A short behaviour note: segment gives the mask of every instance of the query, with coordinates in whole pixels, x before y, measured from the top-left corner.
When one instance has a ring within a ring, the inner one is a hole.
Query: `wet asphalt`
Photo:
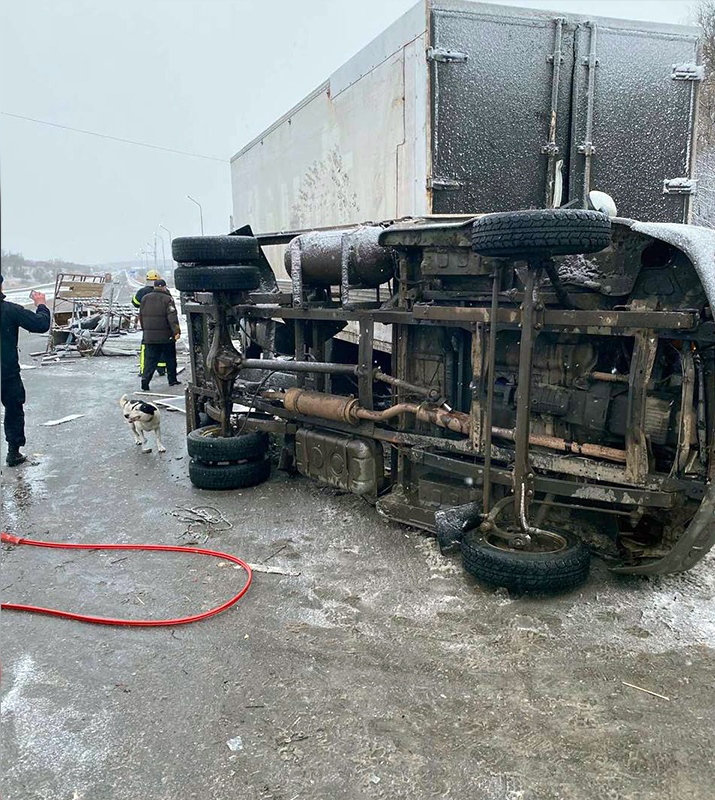
[[[615,576],[597,559],[587,584],[561,597],[515,597],[477,585],[463,570],[457,556],[442,557],[431,536],[384,521],[364,501],[276,471],[267,483],[249,490],[207,493],[190,486],[183,414],[165,412],[162,423],[166,454],[142,454],[134,444],[116,403],[120,395],[140,388],[134,358],[114,357],[72,361],[26,371],[28,452],[37,464],[3,470],[3,529],[27,537],[62,542],[189,544],[203,541],[204,530],[188,531],[179,508],[211,506],[231,525],[215,526],[206,545],[278,572],[257,572],[248,593],[235,607],[208,621],[177,628],[106,627],[17,612],[3,612],[2,741],[5,800],[212,800],[243,799],[472,798],[490,800],[683,800],[711,800],[715,783],[715,559],[712,555],[688,574],[650,580]],[[240,587],[244,575],[227,562],[192,555],[50,550],[4,546],[1,599],[111,616],[153,619],[195,613],[224,600]],[[23,364],[43,341],[23,339]],[[53,428],[41,424],[71,414],[85,416]],[[154,379],[152,390],[164,391],[165,379]]]

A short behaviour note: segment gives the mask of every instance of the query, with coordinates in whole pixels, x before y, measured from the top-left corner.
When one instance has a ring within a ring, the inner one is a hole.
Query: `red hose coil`
[[[245,571],[247,578],[245,583],[238,593],[224,603],[205,612],[189,616],[172,619],[152,620],[131,620],[79,614],[71,612],[35,606],[3,602],[0,606],[3,610],[13,610],[40,613],[98,624],[143,627],[175,626],[199,621],[218,614],[234,605],[247,591],[252,581],[252,571],[250,566],[238,557],[218,551],[201,548],[165,545],[109,544],[90,544],[60,543],[26,539],[2,531],[0,537],[3,543],[18,545],[23,544],[40,547],[64,549],[107,550],[129,550],[175,552],[187,553],[217,557],[237,564]]]

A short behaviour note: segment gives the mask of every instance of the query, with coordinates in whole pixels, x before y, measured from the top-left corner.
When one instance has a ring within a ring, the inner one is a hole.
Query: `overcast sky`
[[[87,264],[134,259],[163,223],[175,236],[199,234],[199,209],[185,197],[190,194],[203,205],[205,233],[227,233],[231,209],[229,158],[416,2],[405,0],[1,0],[0,63],[2,78],[0,140],[2,204],[2,247],[34,259],[61,258]],[[663,22],[687,23],[692,3],[676,0],[512,0],[506,4]],[[8,113],[207,156],[220,160],[193,158],[85,135],[12,117]]]

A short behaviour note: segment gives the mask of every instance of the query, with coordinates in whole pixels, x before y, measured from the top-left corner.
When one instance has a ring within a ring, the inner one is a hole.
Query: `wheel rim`
[[[199,435],[203,438],[216,438],[220,436],[220,426],[216,426],[210,428],[201,430]]]
[[[484,534],[485,543],[498,550],[513,553],[557,553],[566,550],[569,545],[567,538],[561,534],[544,531],[537,534],[530,534],[531,545],[523,547],[515,547],[511,546],[505,534],[497,529]]]

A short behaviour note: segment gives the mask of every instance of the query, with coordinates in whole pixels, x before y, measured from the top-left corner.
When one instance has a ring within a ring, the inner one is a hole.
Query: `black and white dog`
[[[132,431],[136,445],[142,445],[142,452],[149,453],[151,449],[144,434],[153,431],[155,435],[158,452],[163,453],[167,451],[161,442],[160,429],[160,413],[158,408],[150,403],[130,399],[127,395],[123,395],[118,401],[125,419]]]

